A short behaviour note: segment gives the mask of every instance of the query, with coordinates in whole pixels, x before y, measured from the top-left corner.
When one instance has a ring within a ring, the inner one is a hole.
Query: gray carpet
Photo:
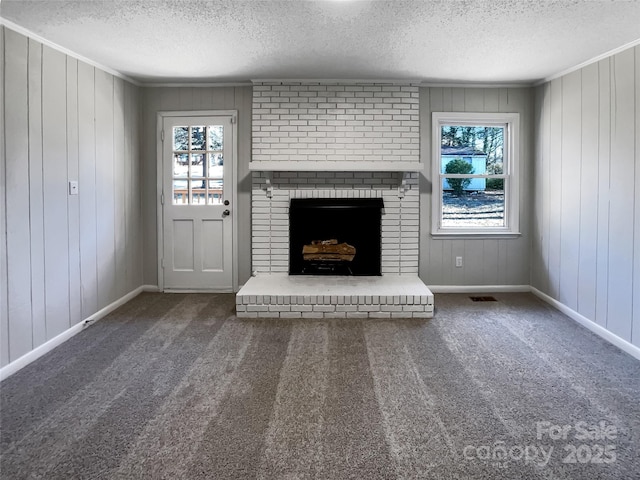
[[[499,294],[498,302],[474,303],[465,295],[436,295],[437,314],[433,320],[237,320],[232,295],[143,294],[0,384],[1,408],[0,476],[4,479],[40,478],[47,479],[476,479],[639,479],[640,472],[640,363],[528,294]]]

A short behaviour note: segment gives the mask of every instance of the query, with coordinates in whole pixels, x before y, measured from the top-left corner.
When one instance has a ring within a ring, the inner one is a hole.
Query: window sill
[[[519,232],[506,231],[504,232],[471,232],[467,231],[465,232],[431,232],[431,237],[439,239],[514,239],[519,238],[523,235]]]

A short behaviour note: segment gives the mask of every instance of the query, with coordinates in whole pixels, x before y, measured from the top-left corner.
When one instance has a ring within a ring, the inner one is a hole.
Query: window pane
[[[205,150],[205,127],[201,126],[192,126],[191,129],[191,150]]]
[[[456,125],[441,125],[441,173],[480,174],[503,174],[503,156],[505,127]]]
[[[208,204],[222,204],[223,196],[223,182],[220,180],[209,180]]]
[[[209,171],[208,176],[215,178],[222,178],[223,172],[223,155],[218,153],[214,154],[209,154]]]
[[[205,181],[192,181],[192,204],[197,205],[201,205],[205,204],[206,198],[206,190],[205,185],[206,187]]]
[[[505,227],[505,198],[503,184],[503,179],[489,179],[487,183],[493,183],[484,190],[471,192],[461,195],[457,195],[451,190],[443,191],[442,227],[457,227],[461,228],[476,227]]]
[[[188,181],[184,180],[174,179],[173,184],[173,204],[175,205],[188,204]]]
[[[174,154],[174,162],[173,175],[176,177],[188,177],[188,154]]]
[[[207,154],[201,153],[203,154],[191,154],[191,177],[200,178],[206,175],[206,163],[203,161]]]
[[[223,125],[215,125],[213,126],[209,126],[208,150],[223,150]]]
[[[185,126],[173,127],[173,150],[184,151],[188,150],[188,127]]]

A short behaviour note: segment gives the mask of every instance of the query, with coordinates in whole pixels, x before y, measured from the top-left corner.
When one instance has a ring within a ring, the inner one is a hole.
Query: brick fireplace
[[[417,276],[419,249],[419,214],[418,173],[422,168],[419,157],[418,86],[409,85],[371,84],[360,85],[267,82],[254,84],[252,133],[253,153],[250,168],[253,172],[252,189],[252,267],[254,275],[237,295],[237,314],[242,317],[430,317],[433,313],[433,295]],[[314,199],[381,199],[384,205],[381,218],[380,277],[295,276],[289,277],[290,204],[292,199]]]

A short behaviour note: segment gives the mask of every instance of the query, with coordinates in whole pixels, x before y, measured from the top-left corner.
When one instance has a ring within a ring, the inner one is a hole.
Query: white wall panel
[[[68,195],[67,203],[68,207],[68,240],[69,262],[69,306],[70,324],[73,325],[82,321],[80,262],[80,232],[79,195]],[[67,132],[67,181],[78,181],[79,175],[79,129],[78,106],[78,61],[72,58],[67,58],[67,80],[66,85],[67,89],[66,100]]]
[[[579,236],[579,254],[577,300],[577,311],[588,318],[595,319],[596,292],[596,279],[597,275],[596,262],[598,223],[596,214],[598,202],[598,139],[599,135],[598,124],[598,64],[593,64],[582,70],[581,87],[581,133],[580,182],[579,189],[580,193],[580,224],[578,228]]]
[[[78,106],[79,128],[79,156],[81,160],[79,164],[79,199],[80,231],[80,264],[82,317],[86,318],[98,309],[97,260],[96,178],[95,117],[95,68],[83,63],[78,64]]]
[[[42,106],[43,128],[44,222],[45,254],[45,278],[46,334],[47,339],[51,339],[70,327],[69,308],[69,256],[68,247],[69,241],[68,226],[67,185],[66,104],[66,55],[46,46],[43,49],[43,80],[42,85],[43,93]]]
[[[606,328],[608,304],[608,288],[609,266],[608,262],[609,240],[609,207],[610,177],[610,127],[611,105],[611,82],[610,59],[604,59],[598,63],[599,72],[598,95],[599,104],[598,127],[599,133],[598,138],[599,142],[598,151],[598,183],[597,196],[598,200],[597,217],[598,226],[597,233],[596,274],[596,323]]]
[[[5,145],[5,133],[4,128],[0,128],[0,185],[4,186],[0,194],[0,365],[4,365],[9,362],[10,354],[9,350],[8,305],[8,290],[7,257],[6,246],[7,248],[6,225],[6,187],[5,174],[6,168]],[[5,74],[5,53],[4,42],[5,30],[4,26],[0,25],[0,105],[4,106]],[[5,126],[4,108],[0,108],[0,116],[1,124]]]
[[[560,176],[560,214],[561,218],[560,229],[560,277],[559,300],[571,309],[576,310],[578,304],[577,297],[579,250],[579,240],[581,187],[580,183],[581,175],[581,88],[581,70],[567,75],[562,78],[562,119],[561,129],[562,133],[561,154],[562,161],[554,173]]]
[[[640,347],[640,47],[635,47],[635,144],[635,179],[634,210],[635,214],[634,225],[634,244],[633,281],[633,302],[632,343]]]
[[[114,139],[114,78],[105,72],[95,69],[95,83],[96,177],[97,206],[96,210],[97,222],[97,262],[98,284],[98,307],[102,308],[116,299],[115,209],[115,180]]]
[[[633,218],[635,143],[635,85],[634,49],[628,49],[612,58],[612,71],[614,77],[611,125],[610,203],[609,226],[610,230],[609,241],[609,292],[607,329],[629,341],[631,337],[633,270],[633,235],[634,231]]]
[[[6,96],[4,106],[5,125],[6,179],[5,199],[6,203],[6,229],[11,233],[7,238],[7,268],[9,281],[8,288],[9,339],[11,356],[20,356],[32,349],[30,246],[25,240],[29,238],[29,165],[28,136],[28,39],[7,29],[4,37],[7,50],[5,58],[5,89],[12,94]]]
[[[117,280],[115,287],[114,299],[119,298],[127,293],[126,270],[126,226],[125,193],[126,168],[125,135],[124,88],[124,81],[119,78],[114,78],[113,100],[114,170],[114,206],[115,276]]]
[[[29,104],[29,188],[31,270],[31,303],[33,330],[33,346],[39,345],[46,341],[45,275],[44,266],[44,201],[43,186],[44,182],[43,171],[42,100],[42,43],[29,39],[29,82],[28,86]]]

